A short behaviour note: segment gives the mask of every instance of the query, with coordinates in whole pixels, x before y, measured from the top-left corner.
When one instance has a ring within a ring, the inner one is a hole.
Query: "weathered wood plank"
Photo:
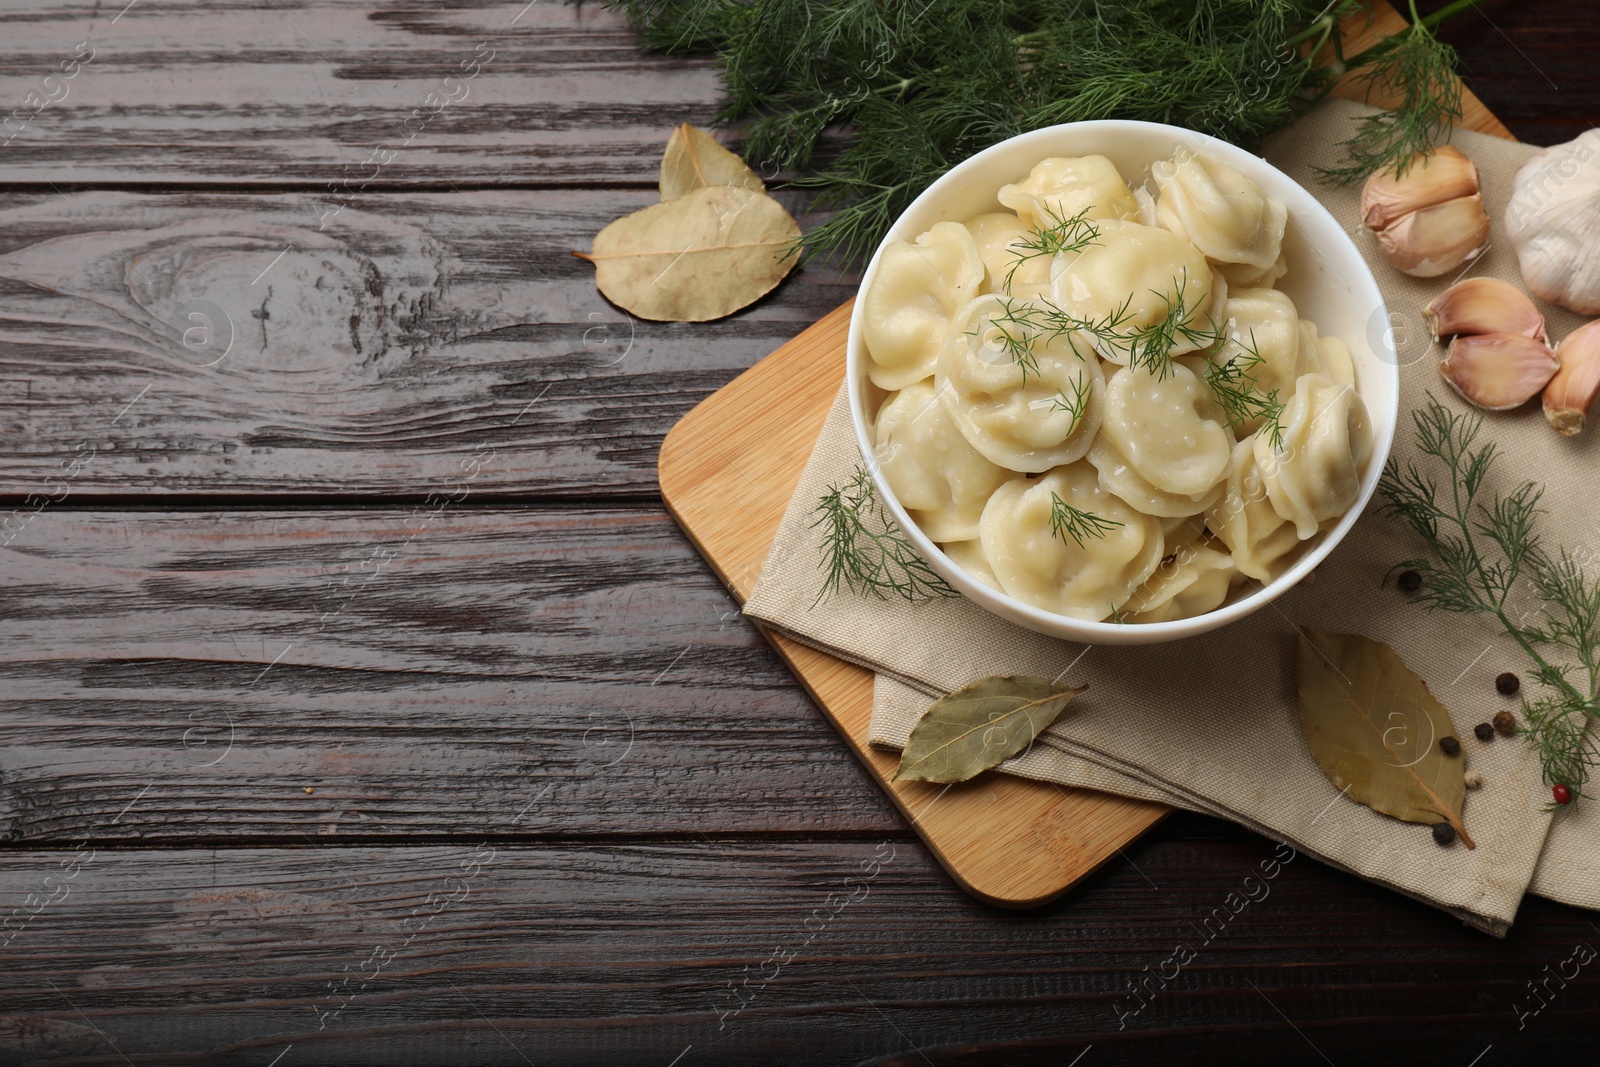
[[[510,183],[528,185],[654,181],[664,134],[678,122],[708,123],[720,89],[712,62],[641,55],[622,17],[591,2],[578,7],[556,0],[461,3],[298,0],[207,5],[164,1],[12,0],[0,12],[0,120],[0,182],[334,183],[339,195],[375,183]]]
[[[1527,986],[1596,938],[1578,911],[1537,901],[1507,942],[1485,938],[1420,905],[1298,857],[1261,880],[1274,846],[1245,834],[1209,835],[1210,821],[1186,820],[1142,843],[1063,903],[1025,916],[984,908],[954,889],[917,845],[899,837],[853,841],[574,845],[533,848],[479,840],[446,847],[297,849],[0,853],[0,900],[13,918],[0,995],[12,1031],[0,1054],[18,1061],[24,1039],[70,1063],[252,1064],[293,1063],[621,1064],[845,1064],[914,1048],[1035,1039],[1077,1044],[1050,1062],[1063,1066],[1092,1043],[1087,1063],[1148,1062],[1152,1050],[1192,1035],[1218,1046],[1224,1033],[1253,1048],[1298,1029],[1338,1063],[1465,1065],[1493,1042],[1496,1063],[1518,1063],[1600,1019],[1600,986],[1574,979],[1520,1033],[1513,1003],[1528,1004]],[[1187,965],[1162,967],[1180,943],[1195,952]],[[1322,1062],[1309,1050],[1282,1047],[1294,1063]],[[1150,981],[1143,1011],[1129,989]]]
[[[471,510],[445,501],[412,509],[357,512],[101,513],[45,510],[12,531],[0,555],[0,839],[19,842],[131,839],[240,839],[256,836],[518,833],[567,834],[727,831],[882,831],[904,825],[667,517],[657,510]]]
[[[573,257],[607,221],[652,202],[652,192],[461,192],[388,196],[337,211],[311,196],[85,193],[19,198],[0,220],[0,494],[125,492],[335,494],[357,491],[420,496],[458,485],[470,466],[474,493],[563,492],[610,495],[655,493],[655,455],[667,430],[693,405],[852,294],[850,280],[825,267],[803,268],[759,305],[719,323],[690,325],[636,321],[597,294],[591,266]]]

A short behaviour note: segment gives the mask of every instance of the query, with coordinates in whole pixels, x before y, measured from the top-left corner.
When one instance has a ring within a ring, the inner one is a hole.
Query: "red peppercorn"
[[[1570,788],[1567,785],[1558,783],[1554,785],[1552,790],[1554,798],[1557,804],[1564,805],[1570,803],[1572,796]]]

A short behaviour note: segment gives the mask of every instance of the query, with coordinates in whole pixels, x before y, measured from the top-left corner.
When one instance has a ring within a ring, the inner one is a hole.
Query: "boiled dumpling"
[[[1246,264],[1212,262],[1215,272],[1226,278],[1230,285],[1240,288],[1270,288],[1288,272],[1286,257],[1280,253],[1278,259],[1268,268],[1259,268]]]
[[[1177,334],[1169,354],[1181,354],[1208,346],[1215,302],[1213,274],[1203,255],[1189,242],[1167,230],[1124,221],[1100,222],[1097,242],[1078,252],[1058,255],[1052,270],[1052,301],[1066,312],[1086,321],[1108,323],[1117,318],[1112,338],[1094,341],[1101,357],[1121,365],[1130,362],[1131,338],[1138,329],[1162,322],[1181,305],[1180,322],[1192,335]]]
[[[1266,584],[1287,570],[1288,556],[1300,542],[1295,527],[1277,513],[1270,502],[1257,465],[1255,449],[1256,437],[1252,436],[1240,441],[1233,451],[1222,496],[1204,514],[1206,526],[1229,550],[1240,573]]]
[[[965,540],[941,545],[941,549],[962,571],[982,584],[998,592],[1004,592],[985,554],[980,540]]]
[[[1234,442],[1204,380],[1183,362],[1174,361],[1163,377],[1145,368],[1120,367],[1106,382],[1101,434],[1145,482],[1170,495],[1198,498],[1212,490],[1225,474]]]
[[[1037,331],[1026,319],[1031,304],[987,294],[977,299],[960,313],[949,332],[936,379],[938,393],[963,435],[980,453],[994,463],[1014,471],[1036,473],[1082,458],[1101,423],[1102,370],[1092,351],[1079,355],[1069,335]],[[1025,354],[1012,352],[1005,343],[1006,336],[1026,348]]]
[[[1254,379],[1254,392],[1265,396],[1276,390],[1278,401],[1286,403],[1300,374],[1308,371],[1301,364],[1302,341],[1297,310],[1287,295],[1272,289],[1231,289],[1225,310],[1225,330],[1228,338],[1211,358],[1219,365],[1242,360],[1253,362],[1250,353],[1261,356],[1261,361],[1243,372],[1245,377]],[[1258,417],[1241,422],[1236,428],[1242,434],[1254,431],[1262,420]]]
[[[899,389],[932,375],[951,317],[979,293],[986,271],[971,233],[960,223],[940,222],[919,237],[914,245],[900,240],[884,247],[872,285],[863,298],[863,335],[868,355],[868,375],[874,384],[886,390]]]
[[[982,549],[1005,593],[1027,604],[1073,618],[1092,621],[1106,618],[1153,573],[1164,553],[1159,521],[1136,511],[1098,487],[1094,469],[1082,462],[1056,469],[1036,479],[1017,477],[1001,486],[990,499],[980,523]],[[1071,535],[1055,532],[1051,523],[1057,502],[1097,517],[1101,534],[1083,536],[1081,546]]]
[[[1156,215],[1162,225],[1194,243],[1209,259],[1220,264],[1236,264],[1262,272],[1272,272],[1279,260],[1288,211],[1283,204],[1267,198],[1255,183],[1225,162],[1180,149],[1170,160],[1155,164],[1151,172],[1159,190]],[[1270,284],[1271,278],[1244,273],[1229,281],[1242,286]]]
[[[1301,373],[1321,373],[1338,385],[1355,386],[1353,361],[1348,347],[1336,336],[1321,337],[1315,324],[1308,320],[1301,320],[1299,324],[1300,345],[1298,365]]]
[[[1139,208],[1122,176],[1106,156],[1092,155],[1081,157],[1054,157],[1043,160],[1035,166],[1024,181],[1001,187],[998,196],[1000,203],[1016,212],[1024,222],[1037,229],[1048,229],[1083,212],[1092,220],[1138,218]]]
[[[957,541],[978,537],[978,520],[989,495],[1011,475],[976,452],[955,426],[929,379],[909,386],[890,396],[877,415],[875,457],[890,487],[919,527],[934,541]]]
[[[1175,518],[1196,515],[1206,510],[1220,497],[1223,487],[1220,483],[1205,493],[1195,496],[1169,493],[1158,488],[1142,477],[1132,465],[1102,433],[1092,443],[1085,458],[1097,470],[1099,486],[1144,514],[1155,517]]]
[[[1258,434],[1253,449],[1268,497],[1277,514],[1294,525],[1301,540],[1313,536],[1323,522],[1344,515],[1359,497],[1361,468],[1373,451],[1373,440],[1369,417],[1364,403],[1352,387],[1338,385],[1321,374],[1307,374],[1297,381],[1293,397],[1282,414],[1282,445],[1275,449],[1269,440]]]
[[[973,236],[986,271],[983,292],[1013,295],[1022,298],[1034,298],[1048,293],[1051,257],[1046,255],[1033,255],[1034,250],[1018,245],[1034,232],[1017,216],[1008,212],[996,212],[977,216],[968,220],[965,224]]]
[[[1192,617],[1210,612],[1223,604],[1239,575],[1233,558],[1227,553],[1203,542],[1184,546],[1161,562],[1154,574],[1132,594],[1119,613],[1123,621],[1129,623],[1163,622]]]

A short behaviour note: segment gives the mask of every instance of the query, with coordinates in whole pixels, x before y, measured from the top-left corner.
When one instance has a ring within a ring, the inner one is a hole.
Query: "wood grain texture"
[[[1275,849],[1250,835],[1206,833],[1208,820],[1183,820],[1096,876],[1070,902],[1024,916],[994,911],[953,892],[921,848],[900,836],[851,842],[710,841],[522,847],[474,838],[439,847],[77,852],[51,851],[0,854],[0,900],[41,910],[13,921],[0,991],[0,1059],[17,1063],[28,1040],[39,1059],[61,1064],[271,1064],[486,1064],[591,1064],[844,1065],[899,1052],[908,1063],[948,1045],[1054,1041],[1058,1056],[974,1061],[1067,1064],[1092,1043],[1084,1063],[1216,1062],[1175,1053],[1192,1039],[1208,1050],[1279,1049],[1282,1062],[1230,1055],[1223,1062],[1323,1063],[1310,1048],[1274,1043],[1299,1031],[1340,1064],[1467,1064],[1493,1042],[1493,1063],[1522,1063],[1555,1045],[1581,1054],[1582,1028],[1600,1021],[1600,986],[1574,981],[1519,1033],[1513,1003],[1527,1001],[1525,984],[1596,936],[1577,911],[1536,901],[1507,942],[1488,940],[1433,911],[1299,857],[1281,865],[1266,894],[1231,914],[1228,904]],[[1153,977],[1181,943],[1195,957],[1163,982]],[[1142,1011],[1130,991],[1150,981]]]
[[[476,510],[446,501],[435,507],[351,512],[117,513],[42,511],[0,553],[0,841],[281,838],[505,833],[569,835],[770,831],[875,833],[902,825],[661,511],[542,508],[523,511]]]
[[[956,786],[893,780],[899,756],[869,746],[873,673],[771,632],[769,638],[859,758],[952,875],[967,890],[987,902],[1009,907],[1034,907],[1060,895],[1169,812],[1167,807],[1002,775],[990,775]],[[688,535],[737,596],[747,598],[767,558],[780,523],[843,378],[845,345],[852,304],[845,304],[711,397],[675,426],[661,449],[660,475],[663,498]]]
[[[655,454],[667,429],[693,405],[851,294],[850,280],[822,267],[800,270],[767,299],[730,320],[701,326],[636,321],[596,293],[591,266],[572,257],[606,222],[656,200],[650,192],[457,192],[395,196],[337,212],[307,195],[150,195],[80,192],[14,199],[0,216],[0,493],[335,494],[357,492],[420,497],[435,489],[454,491],[471,464],[474,493],[654,494]]]
[[[460,3],[303,0],[198,5],[171,1],[11,0],[0,13],[0,99],[13,121],[0,138],[0,181],[49,183],[332,183],[334,196],[397,184],[500,183],[528,186],[582,183],[654,183],[664,133],[679,122],[708,124],[719,89],[713,62],[642,55],[623,18],[593,2],[576,6],[557,0]],[[61,67],[79,54],[90,56],[73,67]]]

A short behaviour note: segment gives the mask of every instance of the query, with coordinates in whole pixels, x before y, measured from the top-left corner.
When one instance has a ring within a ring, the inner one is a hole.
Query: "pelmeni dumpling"
[[[1147,368],[1120,367],[1106,382],[1101,434],[1143,479],[1161,491],[1181,496],[1197,497],[1210,491],[1225,474],[1234,441],[1205,382],[1188,366],[1175,360],[1162,376]]]
[[[987,294],[970,303],[954,320],[937,367],[937,391],[964,437],[987,459],[1012,471],[1036,473],[1082,458],[1101,423],[1103,376],[1099,362],[1090,351],[1079,356],[1069,335],[1041,333],[1027,322],[1027,303]],[[1031,366],[1025,366],[1003,341],[1008,336],[1026,347]]]
[[[1373,437],[1367,409],[1354,388],[1338,385],[1321,374],[1307,374],[1296,382],[1294,395],[1281,415],[1282,443],[1276,450],[1268,439],[1258,433],[1254,445],[1255,457],[1273,509],[1284,519],[1293,524],[1301,540],[1313,536],[1323,522],[1344,515],[1359,497],[1361,468],[1373,451]]]
[[[1106,321],[1121,315],[1113,333],[1122,339],[1166,319],[1182,300],[1181,325],[1200,335],[1212,325],[1215,300],[1213,273],[1204,256],[1193,244],[1167,230],[1124,221],[1109,220],[1097,224],[1100,232],[1096,242],[1080,251],[1057,256],[1052,269],[1052,300],[1062,309],[1086,321]],[[1130,349],[1126,343],[1095,341],[1101,357],[1119,364],[1129,363]],[[1203,337],[1178,335],[1170,351],[1181,354],[1206,346]]]
[[[1280,257],[1282,239],[1288,216],[1284,204],[1268,199],[1254,183],[1225,162],[1179,149],[1171,159],[1152,166],[1152,176],[1158,186],[1157,215],[1161,225],[1193,242],[1209,259],[1220,264],[1237,264],[1267,272],[1275,267]],[[1244,275],[1235,284],[1271,284],[1267,279]]]
[[[943,552],[965,573],[979,582],[999,592],[1003,592],[998,579],[984,554],[981,541],[976,539],[959,541],[940,545]]]
[[[1238,570],[1243,575],[1267,583],[1279,576],[1288,566],[1288,555],[1300,544],[1296,529],[1273,509],[1256,462],[1255,435],[1240,441],[1233,450],[1222,496],[1205,512],[1204,519],[1207,527],[1230,552]]]
[[[1273,289],[1230,289],[1225,311],[1225,328],[1228,338],[1211,358],[1219,365],[1242,360],[1255,364],[1244,372],[1254,380],[1254,391],[1264,396],[1276,390],[1279,402],[1287,402],[1299,376],[1317,367],[1301,367],[1302,342],[1298,312],[1288,296]],[[1236,426],[1240,433],[1249,433],[1259,425],[1261,419],[1255,418]],[[1261,356],[1261,363],[1254,363],[1252,354]]]
[[[1122,621],[1129,623],[1161,622],[1193,617],[1213,610],[1222,605],[1239,576],[1233,557],[1204,542],[1183,546],[1175,553],[1162,560],[1154,574],[1130,596],[1119,612]]]
[[[1224,487],[1220,483],[1205,493],[1195,496],[1176,494],[1159,489],[1144,478],[1108,439],[1102,432],[1091,442],[1086,458],[1098,473],[1098,482],[1101,487],[1145,515],[1164,518],[1177,518],[1201,514],[1221,496]]]
[[[983,286],[984,293],[1001,293],[1029,299],[1048,293],[1051,257],[1046,255],[1033,255],[1034,250],[1018,246],[1018,242],[1035,232],[1016,215],[1009,212],[995,212],[975,216],[964,223],[972,235],[986,270],[986,276]]]
[[[978,453],[955,426],[944,404],[939,403],[931,378],[911,385],[890,396],[877,415],[875,457],[891,489],[919,527],[935,542],[959,541],[978,537],[978,519],[992,491],[1011,476]]]
[[[1315,324],[1308,320],[1299,320],[1299,366],[1301,373],[1322,373],[1336,384],[1354,387],[1355,381],[1353,361],[1349,349],[1342,340],[1334,336],[1321,337]]]
[[[1164,553],[1159,521],[1137,512],[1099,488],[1094,469],[1083,462],[1057,468],[1037,479],[1017,477],[999,487],[991,498],[980,523],[982,549],[1004,592],[1020,601],[1066,616],[1089,621],[1104,619],[1153,573]],[[1100,532],[1081,537],[1081,544],[1068,534],[1055,532],[1051,521],[1057,502],[1098,518]]]
[[[1214,271],[1227,279],[1229,284],[1239,288],[1271,288],[1288,270],[1286,258],[1281,254],[1270,267],[1259,268],[1246,264],[1212,262]]]
[[[872,286],[863,297],[863,333],[868,355],[868,375],[874,384],[886,390],[897,390],[932,375],[951,317],[979,293],[986,269],[970,232],[960,223],[939,222],[912,243],[895,241],[884,248]]]
[[[1089,219],[1129,219],[1139,217],[1139,207],[1126,183],[1114,165],[1105,156],[1092,155],[1081,157],[1054,157],[1045,159],[1036,165],[1024,181],[1001,187],[998,196],[1000,203],[1016,212],[1021,219],[1035,229],[1047,229],[1084,212]]]

